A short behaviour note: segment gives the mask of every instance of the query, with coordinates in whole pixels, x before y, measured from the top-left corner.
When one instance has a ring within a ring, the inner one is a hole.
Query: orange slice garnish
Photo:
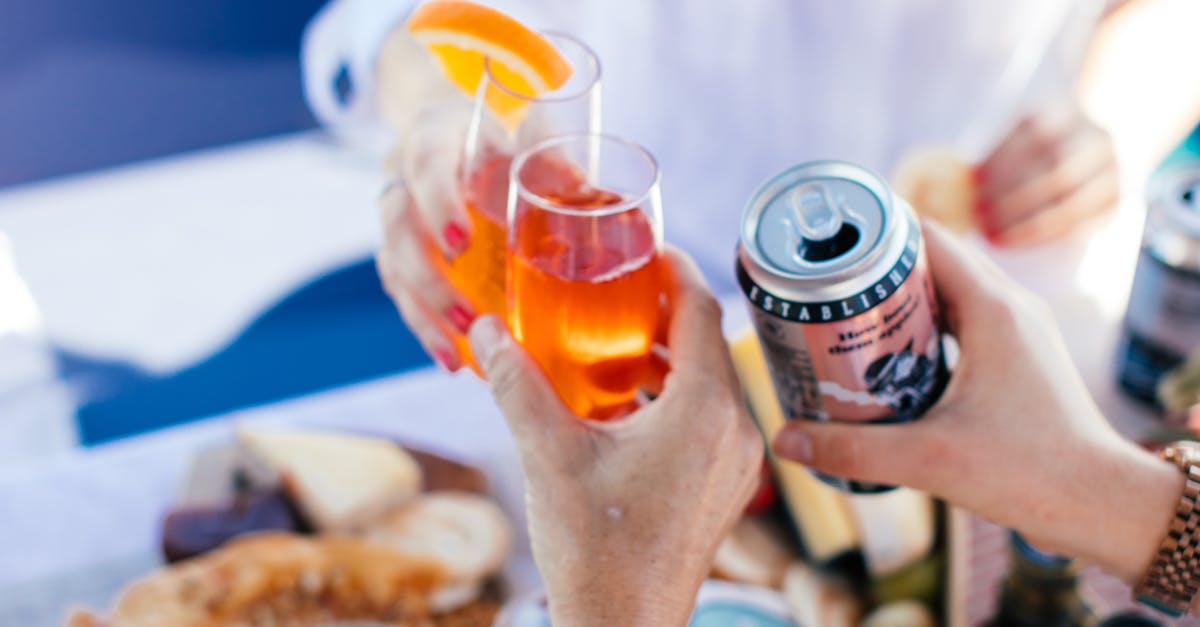
[[[460,0],[433,0],[422,5],[413,12],[406,25],[408,32],[434,56],[447,78],[469,96],[475,96],[485,72],[485,59],[489,60],[490,72],[505,89],[487,89],[485,99],[486,105],[498,118],[515,127],[523,117],[530,100],[561,87],[572,74],[572,66],[546,38],[503,13],[485,6]]]

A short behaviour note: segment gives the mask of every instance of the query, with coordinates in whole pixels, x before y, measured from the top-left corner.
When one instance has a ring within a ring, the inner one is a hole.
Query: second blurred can
[[[1155,177],[1149,186],[1146,226],[1125,319],[1117,366],[1119,383],[1126,392],[1138,399],[1156,401],[1156,389],[1163,375],[1183,362],[1188,354],[1200,348],[1200,166],[1193,165],[1170,171]]]
[[[769,180],[752,197],[744,213],[736,270],[786,418],[864,422],[896,422],[916,419],[938,400],[949,379],[942,343],[941,319],[928,273],[920,228],[911,209],[876,174],[848,162],[821,161],[798,165]],[[822,476],[827,483],[851,492],[880,492],[890,487]]]

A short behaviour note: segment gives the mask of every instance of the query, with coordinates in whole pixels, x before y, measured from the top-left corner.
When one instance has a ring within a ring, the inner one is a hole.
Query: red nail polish
[[[971,168],[971,176],[973,183],[977,186],[983,185],[986,180],[986,173],[984,168],[982,165],[978,165]]]
[[[986,240],[991,244],[997,246],[1003,245],[1000,229],[990,225],[985,225],[983,228],[983,234]]]
[[[446,316],[455,327],[462,333],[467,333],[475,317],[475,315],[466,307],[458,303],[452,303],[445,311]]]
[[[444,230],[444,235],[446,242],[453,251],[457,252],[461,252],[466,248],[467,234],[466,229],[458,223],[452,222],[447,224]]]
[[[456,356],[446,349],[437,349],[433,351],[434,359],[445,369],[452,372],[457,370],[460,365]]]

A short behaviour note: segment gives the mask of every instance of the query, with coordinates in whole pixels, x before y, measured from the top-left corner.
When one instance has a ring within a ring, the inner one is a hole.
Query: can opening
[[[810,182],[796,186],[786,198],[792,214],[793,227],[799,240],[795,255],[807,262],[821,262],[834,259],[849,251],[860,239],[859,229],[845,221],[844,212],[827,186],[819,182]]]
[[[852,249],[858,242],[860,238],[860,231],[850,223],[843,223],[840,229],[833,237],[822,240],[811,240],[806,238],[802,239],[797,251],[800,258],[808,262],[821,262],[837,258]]]

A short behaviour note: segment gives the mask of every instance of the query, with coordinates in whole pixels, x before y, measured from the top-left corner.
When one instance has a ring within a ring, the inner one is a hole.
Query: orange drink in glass
[[[658,171],[654,158],[638,144],[607,135],[583,134],[550,138],[519,154],[512,163],[508,203],[507,316],[514,335],[542,368],[565,403],[578,415],[598,420],[620,416],[635,407],[639,387],[650,373],[650,358],[663,304],[661,273],[662,223]]]
[[[451,284],[469,300],[478,313],[505,314],[506,250],[506,215],[510,165],[517,152],[551,136],[569,133],[595,133],[600,127],[600,67],[595,55],[587,46],[568,35],[547,32],[542,34],[572,67],[571,77],[559,89],[535,96],[527,84],[489,59],[484,60],[485,68],[476,94],[460,172],[460,190],[470,218],[471,235],[466,250],[452,260],[441,262],[442,268]],[[465,338],[459,338],[460,354],[468,357],[467,362],[479,373]]]

